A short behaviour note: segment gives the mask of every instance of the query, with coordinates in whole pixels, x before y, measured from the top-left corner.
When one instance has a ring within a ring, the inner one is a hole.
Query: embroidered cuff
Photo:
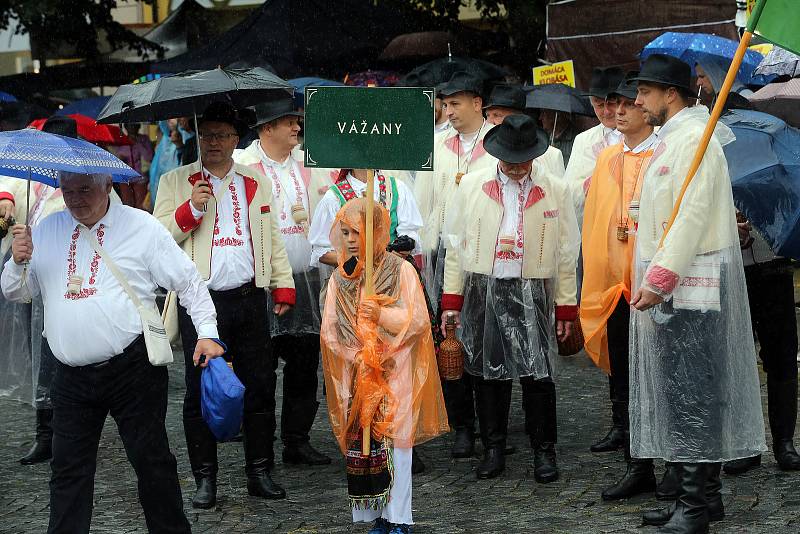
[[[274,303],[279,304],[286,304],[294,306],[296,301],[296,290],[293,288],[277,288],[271,291],[271,295]]]
[[[448,294],[446,293],[442,295],[442,302],[441,304],[442,310],[448,310],[461,311],[463,304],[464,299],[463,295],[453,294]]]
[[[555,314],[556,320],[565,321],[574,321],[578,318],[578,314],[579,308],[577,305],[555,305]]]
[[[13,203],[15,204],[14,195],[8,192],[0,191],[0,200],[9,200]]]
[[[647,271],[645,277],[645,283],[654,289],[657,294],[663,296],[671,294],[679,282],[679,276],[675,273],[665,268],[655,265],[651,265]]]
[[[190,201],[186,201],[185,203],[180,205],[175,212],[175,221],[179,228],[184,232],[188,232],[197,227],[202,219],[202,216],[196,219],[193,213],[193,208]]]

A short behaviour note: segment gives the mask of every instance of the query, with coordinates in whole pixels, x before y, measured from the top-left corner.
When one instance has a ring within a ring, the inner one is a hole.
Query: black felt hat
[[[203,114],[198,120],[198,125],[207,122],[214,122],[227,123],[234,127],[240,137],[246,134],[248,127],[248,121],[243,114],[237,111],[231,104],[221,101],[216,101],[208,105]]]
[[[295,110],[292,97],[288,97],[259,104],[255,106],[255,110],[256,118],[254,127],[258,127],[273,120],[287,116],[304,117],[303,113]]]
[[[634,79],[639,75],[639,71],[631,71],[626,74],[625,78],[614,91],[608,93],[618,95],[635,100],[637,97],[637,83]]]
[[[547,135],[542,129],[538,127],[535,120],[525,114],[516,114],[506,117],[504,121],[490,130],[485,136],[483,143],[485,150],[493,156],[504,162],[511,163],[520,163],[533,160],[545,153],[549,146],[549,140]]]
[[[637,77],[632,79],[638,82],[648,82],[661,84],[691,91],[690,87],[692,72],[691,66],[687,63],[675,57],[663,54],[652,54],[645,60]]]
[[[487,109],[491,107],[505,107],[524,111],[526,103],[526,95],[522,88],[517,85],[501,84],[494,87],[489,98],[487,103],[483,109]]]
[[[480,79],[464,71],[458,71],[453,74],[449,80],[438,89],[438,94],[446,97],[461,92],[469,92],[481,96],[483,92],[483,85]]]
[[[72,138],[78,138],[77,122],[72,117],[54,115],[46,120],[42,127],[42,131],[49,133]]]
[[[624,72],[620,67],[597,67],[593,69],[589,90],[584,93],[585,96],[594,96],[598,98],[604,99],[618,87],[625,77]]]

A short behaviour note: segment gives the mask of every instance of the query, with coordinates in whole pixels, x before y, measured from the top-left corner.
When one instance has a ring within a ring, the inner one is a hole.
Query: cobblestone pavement
[[[519,451],[508,459],[506,473],[491,481],[476,481],[474,472],[478,459],[454,461],[447,455],[453,435],[442,437],[419,448],[428,470],[414,477],[414,514],[417,534],[478,532],[599,533],[655,532],[651,527],[640,528],[640,512],[656,503],[650,495],[615,504],[602,503],[599,491],[617,478],[625,468],[621,453],[593,454],[587,450],[591,442],[604,434],[610,423],[607,380],[583,357],[564,360],[558,380],[560,481],[545,486],[534,482],[532,462],[523,423],[517,384],[509,440]],[[280,444],[275,444],[278,461],[274,476],[288,491],[288,499],[268,502],[247,496],[240,443],[220,444],[219,502],[215,510],[196,512],[190,506],[194,483],[188,463],[180,416],[183,389],[180,365],[172,365],[168,421],[171,446],[176,455],[186,509],[195,532],[232,534],[245,532],[328,533],[367,532],[367,525],[352,525],[346,502],[344,466],[330,433],[323,401],[313,431],[312,442],[336,461],[321,469],[285,466],[280,463]],[[0,533],[42,533],[47,529],[49,471],[47,465],[21,466],[16,460],[26,451],[32,436],[34,412],[30,407],[0,398]],[[723,476],[723,497],[727,511],[727,518],[711,528],[714,533],[800,533],[800,475],[779,472],[771,455],[766,454],[762,468],[738,478]],[[112,419],[105,427],[99,454],[92,533],[147,532],[138,502],[134,473],[127,461]]]

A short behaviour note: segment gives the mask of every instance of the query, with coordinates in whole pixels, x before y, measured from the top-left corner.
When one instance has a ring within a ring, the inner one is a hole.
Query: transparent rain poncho
[[[419,278],[413,266],[396,254],[387,252],[390,225],[388,212],[376,202],[374,210],[375,296],[364,296],[364,261],[359,259],[350,273],[343,267],[350,257],[340,229],[344,225],[358,232],[360,239],[360,259],[365,257],[365,216],[367,199],[359,198],[347,202],[338,213],[331,231],[331,241],[339,259],[339,265],[329,280],[325,293],[321,337],[322,358],[331,426],[341,450],[345,454],[357,438],[365,420],[370,422],[373,439],[390,438],[394,447],[408,448],[431,439],[449,430],[435,357],[428,313]],[[359,314],[360,304],[366,300],[372,300],[383,306],[377,324]]]
[[[703,110],[690,108],[663,135],[643,184],[634,261],[633,290],[643,286],[663,296],[666,301],[644,312],[632,310],[630,345],[630,420],[631,454],[635,457],[664,459],[675,462],[720,462],[757,455],[765,450],[764,428],[755,350],[749,314],[748,300],[727,166],[719,140],[712,139],[703,161],[682,202],[679,214],[661,249],[657,247],[705,124]]]

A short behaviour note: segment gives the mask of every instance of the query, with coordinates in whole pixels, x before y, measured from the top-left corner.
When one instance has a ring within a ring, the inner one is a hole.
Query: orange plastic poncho
[[[580,323],[585,337],[585,349],[595,364],[609,374],[610,370],[606,325],[620,298],[630,301],[632,260],[636,234],[630,233],[626,242],[617,238],[618,225],[626,223],[632,229],[636,224],[628,209],[632,199],[639,197],[646,169],[653,154],[651,149],[636,154],[628,152],[623,155],[624,145],[619,144],[607,148],[599,154],[585,203],[582,240],[583,262],[583,276],[580,306]]]
[[[375,296],[364,296],[365,218],[367,198],[348,201],[337,214],[331,232],[331,242],[338,255],[339,265],[329,280],[325,296],[321,330],[321,346],[329,415],[332,428],[343,454],[349,449],[365,422],[370,422],[373,439],[391,438],[395,447],[408,448],[431,439],[449,430],[430,328],[430,321],[418,275],[412,265],[396,254],[385,252],[389,241],[390,218],[386,208],[374,203],[374,276]],[[342,265],[351,257],[342,234],[343,225],[359,234],[359,259],[352,273],[348,274]],[[360,303],[367,299],[377,301],[382,307],[377,324],[358,313]]]

